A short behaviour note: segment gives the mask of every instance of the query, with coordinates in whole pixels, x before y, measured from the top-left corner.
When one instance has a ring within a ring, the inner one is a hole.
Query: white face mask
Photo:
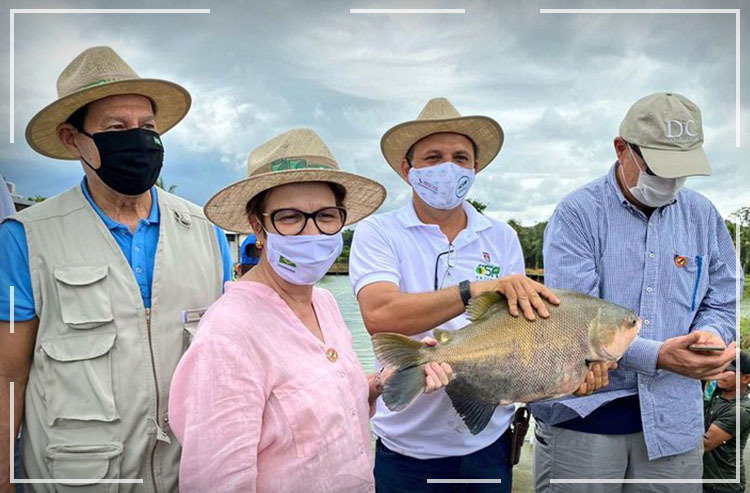
[[[624,170],[623,173],[623,182],[635,199],[646,206],[655,208],[664,206],[670,203],[674,200],[685,181],[685,177],[677,178],[666,178],[650,175],[639,168],[639,175],[637,183],[634,187],[629,187],[624,178]],[[637,162],[631,147],[627,145],[634,163]]]
[[[322,279],[340,254],[343,247],[343,238],[341,232],[334,235],[306,235],[284,236],[267,232],[266,249],[267,258],[275,272],[282,278],[295,285],[311,285]]]
[[[468,169],[451,162],[446,162],[422,168],[409,168],[408,181],[421,199],[428,205],[436,209],[445,210],[450,210],[459,206],[464,200],[475,179],[475,172],[473,168]]]

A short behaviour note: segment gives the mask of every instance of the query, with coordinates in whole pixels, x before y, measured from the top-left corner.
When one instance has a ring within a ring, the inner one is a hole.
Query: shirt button
[[[140,248],[139,246],[135,246],[135,250],[136,252],[140,252]]]
[[[645,325],[649,325],[650,323],[651,322],[647,319],[645,319],[644,322]]]
[[[653,290],[650,286],[646,288],[646,291],[650,293],[650,292],[654,291]]]
[[[359,447],[359,451],[360,455],[364,454],[365,452],[363,447]]]
[[[139,273],[139,275],[142,271],[143,270],[139,267],[136,268],[136,273]]]
[[[655,258],[655,255],[652,251],[649,255],[650,258]]]
[[[352,409],[351,411],[351,415],[354,416],[356,416],[357,412],[356,409]]]
[[[639,386],[641,389],[645,388],[645,385],[642,383],[640,383]]]

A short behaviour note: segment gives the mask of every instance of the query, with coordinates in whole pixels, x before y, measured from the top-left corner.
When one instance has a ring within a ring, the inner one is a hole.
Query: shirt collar
[[[123,227],[127,228],[127,226],[110,218],[105,214],[103,212],[91,197],[89,193],[85,175],[81,182],[81,186],[82,192],[86,199],[100,218],[101,218],[109,230],[113,230],[119,227]],[[149,224],[159,224],[160,218],[156,188],[152,187],[150,191],[151,192],[152,202],[151,210],[149,216],[146,220]]]
[[[472,232],[477,232],[482,231],[491,227],[491,222],[487,217],[477,212],[475,208],[465,200],[462,205],[467,215],[467,225],[466,229]],[[417,227],[437,227],[437,225],[424,224],[419,218],[414,208],[413,199],[410,199],[408,204],[401,208],[398,212],[399,219],[406,228]]]

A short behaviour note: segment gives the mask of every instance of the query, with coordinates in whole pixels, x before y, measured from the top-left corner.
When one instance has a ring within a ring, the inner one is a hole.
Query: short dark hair
[[[84,125],[85,121],[88,111],[88,103],[71,114],[65,122],[71,125],[79,131],[84,130]]]
[[[246,214],[249,221],[253,216],[262,224],[263,222],[262,215],[264,211],[268,194],[274,188],[272,188],[259,193],[249,200],[246,206]],[[346,189],[342,185],[331,182],[321,182],[323,183],[327,183],[331,188],[335,196],[336,206],[343,206],[347,193]],[[317,182],[308,182],[312,184]]]
[[[413,159],[414,152],[414,148],[417,143],[423,139],[421,139],[416,142],[410,146],[405,155],[408,164],[411,166]],[[478,150],[476,143],[472,139],[467,136],[463,134],[458,134],[467,138],[472,144],[474,156],[475,161],[477,156]]]

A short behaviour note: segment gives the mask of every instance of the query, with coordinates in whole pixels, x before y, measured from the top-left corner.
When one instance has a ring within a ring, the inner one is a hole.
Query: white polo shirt
[[[524,260],[519,240],[514,230],[508,224],[480,215],[469,203],[462,204],[468,216],[468,226],[458,234],[451,246],[437,225],[424,224],[419,219],[410,200],[408,205],[391,212],[369,217],[357,225],[350,254],[350,279],[356,296],[362,287],[375,282],[390,282],[396,284],[402,292],[417,293],[434,291],[436,266],[437,261],[438,288],[457,284],[464,280],[474,281],[495,279],[512,274],[524,273]],[[372,421],[375,433],[389,449],[414,458],[427,459],[466,455],[486,447],[498,439],[507,429],[512,419],[514,406],[499,406],[487,427],[477,435],[472,435],[454,409],[446,393],[439,391],[428,395],[423,395],[401,412],[389,412],[381,397],[377,400],[376,413]],[[437,328],[455,330],[469,324],[468,318],[463,313]],[[432,334],[431,330],[412,337],[417,340]],[[448,270],[449,255],[452,267]],[[453,250],[451,254],[438,255]]]

